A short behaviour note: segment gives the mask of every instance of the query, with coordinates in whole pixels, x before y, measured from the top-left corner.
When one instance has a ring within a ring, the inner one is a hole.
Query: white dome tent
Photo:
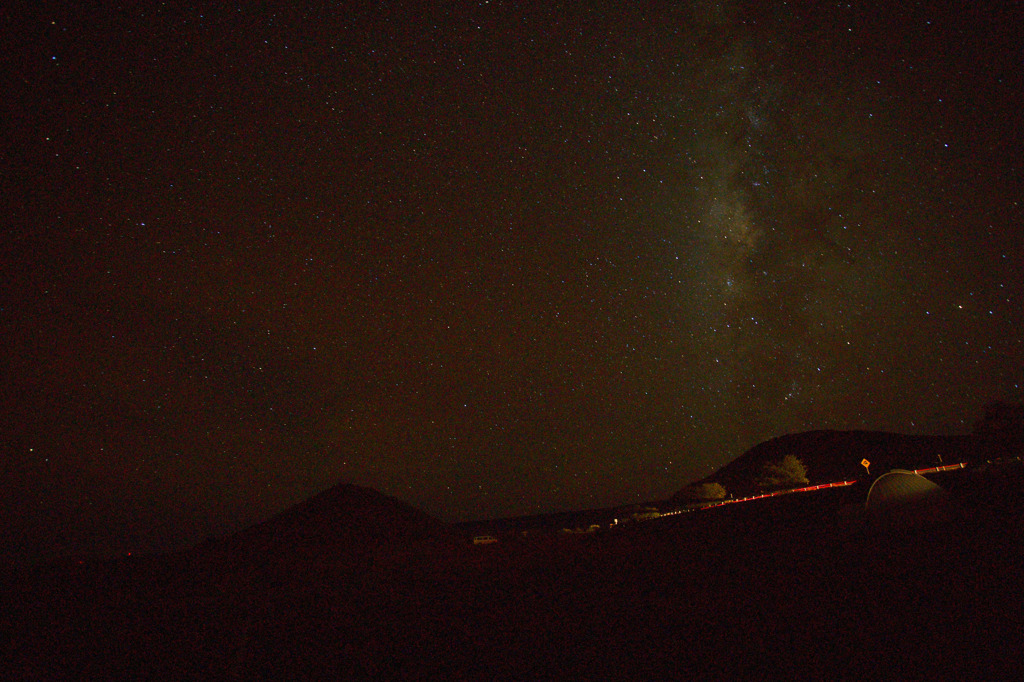
[[[947,493],[944,488],[913,471],[895,469],[877,478],[869,489],[865,505],[867,512],[872,519],[894,523],[898,525],[915,525],[944,518],[946,510]]]

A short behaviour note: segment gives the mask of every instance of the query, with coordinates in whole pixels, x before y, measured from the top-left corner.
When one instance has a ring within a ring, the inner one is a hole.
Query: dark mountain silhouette
[[[374,579],[375,566],[392,562],[397,557],[422,556],[456,544],[462,537],[450,525],[438,520],[402,501],[369,488],[345,483],[334,486],[263,521],[225,538],[209,540],[193,552],[207,573],[229,576],[245,575],[250,578],[262,576],[261,580],[274,582],[291,573],[313,570],[328,573],[356,588]]]
[[[992,454],[992,441],[973,435],[953,436],[909,435],[885,432],[819,430],[777,437],[759,444],[709,476],[695,483],[720,483],[733,497],[760,492],[762,487],[759,483],[766,465],[778,463],[788,455],[795,456],[806,468],[809,485],[862,478],[869,474],[861,463],[865,459],[870,462],[870,473],[876,476],[895,468],[914,469],[963,462],[974,462]],[[672,501],[678,502],[689,498],[685,487],[673,496]]]
[[[244,545],[268,550],[285,546],[308,545],[335,547],[347,545],[374,546],[412,543],[427,538],[443,536],[448,532],[448,525],[397,499],[371,489],[351,484],[339,484],[285,510],[271,518],[239,532],[227,539],[228,544],[235,546]]]

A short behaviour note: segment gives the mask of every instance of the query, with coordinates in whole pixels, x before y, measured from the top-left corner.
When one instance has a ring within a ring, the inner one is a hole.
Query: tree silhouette
[[[761,477],[757,481],[758,485],[765,488],[784,488],[809,483],[806,466],[795,455],[787,455],[777,463],[766,463],[763,468]]]
[[[727,493],[725,488],[722,484],[714,482],[706,482],[690,485],[683,489],[682,496],[688,499],[698,501],[719,500],[725,498]]]

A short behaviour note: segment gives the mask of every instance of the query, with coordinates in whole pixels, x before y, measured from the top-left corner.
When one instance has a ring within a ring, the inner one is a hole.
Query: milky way
[[[257,13],[191,6],[173,10],[145,5],[129,13],[42,5],[13,17],[8,43],[18,65],[3,105],[12,140],[4,149],[3,195],[9,202],[1,323],[8,352],[3,362],[6,555],[180,545],[240,527],[341,481],[375,487],[445,519],[481,518],[663,498],[769,437],[817,428],[861,428],[923,433],[966,433],[989,399],[1021,400],[1021,79],[1013,20],[994,5],[930,10],[725,4],[514,8],[494,3],[462,3],[432,10],[368,4],[337,15],[270,7]]]

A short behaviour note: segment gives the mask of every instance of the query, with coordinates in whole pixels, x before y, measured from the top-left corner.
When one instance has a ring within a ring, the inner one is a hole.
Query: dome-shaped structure
[[[867,495],[866,509],[873,518],[884,518],[903,523],[917,523],[943,516],[945,512],[947,493],[941,486],[912,471],[896,469],[878,477],[873,483]]]

